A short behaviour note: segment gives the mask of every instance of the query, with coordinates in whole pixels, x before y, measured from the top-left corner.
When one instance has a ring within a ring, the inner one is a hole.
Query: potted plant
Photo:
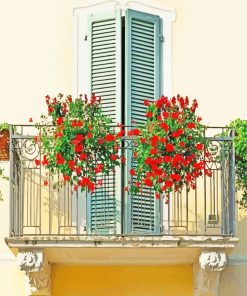
[[[100,104],[101,99],[93,95],[89,100],[86,96],[81,95],[74,99],[70,96],[64,97],[61,93],[58,96],[52,99],[47,94],[46,101],[48,111],[48,115],[41,115],[42,120],[41,125],[41,135],[35,139],[41,146],[43,153],[42,159],[35,159],[36,166],[42,165],[49,170],[51,174],[61,176],[60,184],[68,182],[72,185],[76,192],[79,187],[83,191],[88,191],[93,192],[98,187],[103,186],[102,174],[108,174],[114,170],[116,166],[120,165],[119,157],[119,153],[122,131],[117,132],[113,125],[112,119],[103,114]],[[48,185],[48,180],[44,180],[44,185]]]
[[[146,114],[147,120],[145,124],[131,130],[127,135],[134,136],[134,150],[133,154],[135,161],[135,165],[130,169],[130,173],[132,180],[130,190],[135,193],[140,191],[144,188],[153,188],[156,198],[160,198],[161,194],[167,199],[169,198],[169,193],[173,191],[180,191],[185,184],[188,190],[190,188],[194,189],[196,184],[195,179],[204,174],[210,176],[212,175],[205,165],[205,160],[210,157],[207,147],[207,143],[204,135],[205,127],[201,123],[201,118],[195,114],[196,109],[198,106],[196,99],[190,104],[188,96],[184,98],[179,95],[170,99],[163,96],[155,102],[144,101],[144,105],[148,106]]]
[[[0,161],[8,161],[9,159],[9,124],[7,123],[3,123],[1,124],[0,125]]]

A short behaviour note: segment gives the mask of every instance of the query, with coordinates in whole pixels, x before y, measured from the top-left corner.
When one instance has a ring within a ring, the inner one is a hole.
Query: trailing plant
[[[9,180],[9,176],[8,178],[4,173],[4,169],[0,167],[0,178],[4,180]],[[0,201],[4,200],[3,199],[3,195],[0,189]]]
[[[148,107],[146,114],[147,120],[145,124],[131,130],[127,135],[134,136],[134,164],[130,171],[132,178],[132,183],[129,189],[134,193],[138,192],[147,187],[154,189],[156,198],[160,198],[161,193],[169,199],[169,193],[173,191],[178,191],[185,187],[194,189],[196,186],[196,179],[203,174],[211,177],[211,172],[205,166],[205,159],[211,157],[207,149],[207,143],[204,136],[204,127],[201,123],[201,118],[194,114],[199,104],[194,99],[191,105],[188,97],[183,98],[179,95],[170,99],[163,96],[155,102],[144,101],[144,105]]]
[[[236,172],[236,179],[237,189],[241,189],[243,192],[243,194],[241,198],[238,202],[240,206],[240,208],[247,209],[247,120],[236,119],[232,121],[231,122],[229,126],[235,129],[234,145],[235,149],[236,169],[235,174]]]
[[[37,166],[42,165],[49,170],[52,175],[59,174],[62,176],[62,182],[69,182],[77,192],[79,186],[82,191],[86,190],[93,192],[97,186],[99,187],[103,185],[102,174],[108,174],[114,171],[116,166],[120,165],[118,152],[120,147],[120,139],[123,132],[116,132],[112,125],[112,119],[103,114],[100,104],[100,99],[94,95],[89,99],[85,96],[80,95],[79,97],[74,99],[70,96],[64,99],[62,93],[53,99],[46,95],[46,102],[48,109],[48,115],[41,115],[42,120],[41,124],[50,124],[41,128],[41,136],[36,138],[36,142],[41,143],[44,155],[41,160],[35,160]],[[46,186],[48,181],[43,182]]]

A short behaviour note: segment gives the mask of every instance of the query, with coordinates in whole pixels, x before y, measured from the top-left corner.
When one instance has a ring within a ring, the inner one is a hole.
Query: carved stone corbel
[[[227,262],[226,258],[226,254],[224,252],[212,251],[207,252],[202,252],[199,258],[199,262],[194,265],[194,296],[217,296],[218,292],[220,276],[220,272],[224,270]]]
[[[42,251],[20,251],[17,256],[17,261],[21,271],[25,271],[26,279],[27,291],[27,295],[51,295],[50,290],[50,271],[51,273],[50,263],[46,261],[44,255]]]

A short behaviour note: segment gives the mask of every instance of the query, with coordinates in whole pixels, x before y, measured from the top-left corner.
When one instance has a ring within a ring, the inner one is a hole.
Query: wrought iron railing
[[[73,192],[69,184],[62,187],[55,187],[56,177],[45,174],[44,169],[35,165],[35,159],[40,159],[42,152],[39,147],[34,141],[34,137],[41,133],[42,129],[29,125],[11,126],[10,133],[10,236],[36,235],[54,236],[91,235],[97,233],[97,227],[93,230],[88,228],[88,202],[84,192]],[[209,143],[209,148],[213,158],[205,164],[212,172],[212,177],[202,176],[197,180],[196,189],[188,191],[185,187],[181,193],[171,194],[170,200],[167,204],[161,199],[159,203],[159,213],[159,228],[158,235],[228,235],[235,236],[235,156],[233,142],[234,132],[224,128],[207,128],[204,135]],[[124,190],[123,187],[117,200],[121,202],[121,216],[118,221],[122,226],[110,235],[154,235],[153,231],[128,232],[128,228],[123,226],[127,223],[131,223],[126,213]],[[122,153],[133,147],[131,138],[124,138],[122,148]],[[146,212],[140,208],[146,205],[140,202],[139,224],[141,225]],[[105,206],[107,210],[108,195],[106,190],[104,197]],[[49,181],[48,186],[44,186],[44,181],[47,177]],[[102,215],[106,218],[108,214],[106,210]],[[109,196],[112,186],[109,182]],[[123,176],[120,184],[124,187]],[[138,207],[138,202],[134,207]]]

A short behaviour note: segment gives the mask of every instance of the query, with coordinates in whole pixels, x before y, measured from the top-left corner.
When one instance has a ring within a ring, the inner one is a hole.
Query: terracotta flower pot
[[[9,159],[9,131],[7,130],[3,130],[1,131],[0,132],[0,161],[8,161]]]

